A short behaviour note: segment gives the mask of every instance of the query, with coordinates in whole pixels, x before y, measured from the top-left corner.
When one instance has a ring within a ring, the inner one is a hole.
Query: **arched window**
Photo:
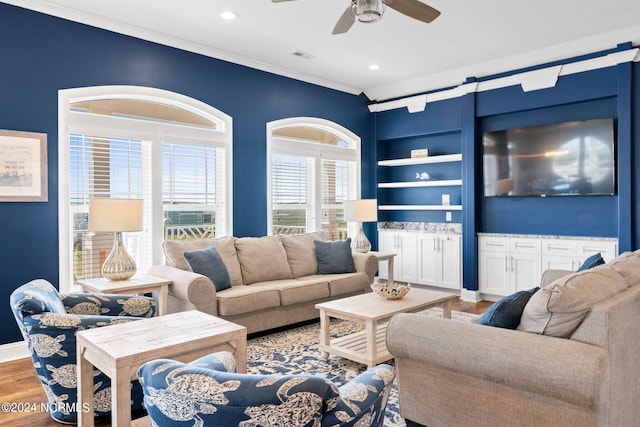
[[[322,230],[326,230],[331,239],[341,239],[347,237],[347,224],[344,218],[343,201],[359,198],[360,192],[360,137],[337,124],[323,119],[300,117],[271,122],[267,126],[268,150],[268,198],[270,202],[268,212],[269,234],[294,234]]]
[[[232,121],[229,116],[197,100],[171,92],[152,88],[124,86],[103,86],[64,90],[59,92],[59,163],[60,285],[63,290],[80,278],[100,277],[101,265],[112,246],[112,236],[104,233],[93,233],[87,229],[89,199],[96,197],[144,199],[143,231],[125,233],[125,246],[136,261],[139,271],[146,271],[151,265],[163,262],[162,240],[232,235],[231,210]]]

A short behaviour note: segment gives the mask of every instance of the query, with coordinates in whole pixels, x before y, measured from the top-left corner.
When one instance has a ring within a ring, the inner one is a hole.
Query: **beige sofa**
[[[248,327],[248,333],[271,329],[320,317],[315,304],[330,300],[368,292],[378,267],[378,259],[370,254],[352,253],[355,272],[336,274],[317,274],[318,264],[316,258],[314,240],[325,240],[322,232],[289,236],[277,236],[236,238],[232,237],[178,241],[164,241],[165,264],[151,267],[149,274],[166,278],[174,282],[169,288],[168,312],[176,312],[196,309]],[[206,248],[211,246],[215,247],[227,269],[232,287],[217,292],[212,281],[205,276],[191,272],[183,253]]]
[[[613,427],[636,426],[640,423],[640,341],[640,254],[628,253],[605,265],[580,273],[563,272],[564,277],[555,280],[557,272],[545,272],[541,288],[526,304],[518,329],[540,330],[536,333],[480,325],[409,314],[398,315],[391,320],[387,334],[387,346],[395,358],[398,374],[400,409],[403,417],[429,427],[450,426],[536,426],[606,426]],[[611,294],[588,308],[585,304],[589,296]],[[541,306],[548,310],[546,317],[539,313]],[[568,335],[562,338],[545,334]]]

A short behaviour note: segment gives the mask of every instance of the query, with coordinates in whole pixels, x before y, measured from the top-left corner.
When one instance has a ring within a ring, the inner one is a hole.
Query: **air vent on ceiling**
[[[292,53],[294,54],[292,55],[305,59],[310,59],[314,58],[314,55],[301,51],[296,51]]]

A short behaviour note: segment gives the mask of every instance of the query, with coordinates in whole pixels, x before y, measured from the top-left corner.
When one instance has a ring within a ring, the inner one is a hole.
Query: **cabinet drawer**
[[[517,238],[512,238],[509,240],[510,244],[510,252],[515,252],[523,254],[541,254],[541,239]]]
[[[504,252],[509,252],[509,238],[503,237],[488,237],[480,236],[479,239],[479,249],[483,251]]]
[[[574,240],[556,239],[544,239],[542,242],[542,255],[564,256],[568,256],[573,257],[576,253],[576,246],[577,242]]]
[[[576,245],[576,256],[583,261],[588,257],[600,252],[604,260],[608,262],[617,256],[617,243],[610,241],[591,240],[589,241],[578,241]]]

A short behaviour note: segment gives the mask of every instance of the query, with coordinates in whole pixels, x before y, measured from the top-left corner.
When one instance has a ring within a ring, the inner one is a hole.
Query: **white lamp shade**
[[[344,201],[344,212],[346,221],[369,222],[376,222],[378,218],[377,203],[377,199],[363,199],[359,200],[348,200]]]
[[[123,199],[101,198],[95,198],[89,200],[89,230],[99,232],[125,232],[138,231],[142,229],[143,221],[143,200],[139,199]]]

